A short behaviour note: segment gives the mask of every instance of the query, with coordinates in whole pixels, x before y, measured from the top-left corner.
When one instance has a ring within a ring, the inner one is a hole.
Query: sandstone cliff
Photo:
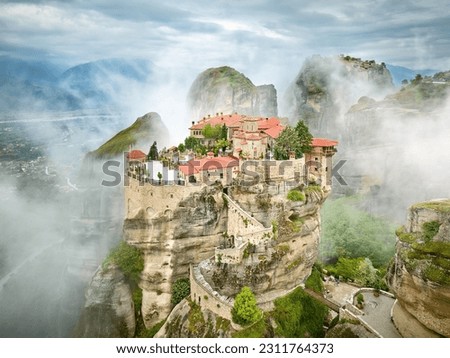
[[[450,199],[425,202],[414,205],[410,208],[407,224],[397,231],[397,242],[395,260],[391,266],[389,276],[389,283],[396,295],[398,300],[393,312],[393,319],[400,333],[405,337],[437,337],[441,336],[450,337]]]
[[[271,85],[256,86],[243,74],[227,66],[216,68],[211,68],[206,70],[197,76],[191,87],[187,97],[191,120],[197,120],[209,114],[220,112],[229,114],[235,112],[248,115],[269,117],[277,115],[277,95],[275,87]]]
[[[116,267],[111,266],[104,268],[99,268],[95,274],[86,292],[86,301],[79,320],[73,334],[76,337],[91,337],[102,338],[125,337],[133,337],[135,332],[135,317],[134,306],[130,287],[122,272]]]
[[[362,96],[382,98],[393,89],[392,77],[384,64],[377,64],[373,61],[365,61],[347,56],[325,58],[317,55],[306,60],[296,78],[286,93],[286,104],[290,120],[295,122],[299,119],[305,120],[313,134],[317,136],[335,136],[342,128],[342,115]]]

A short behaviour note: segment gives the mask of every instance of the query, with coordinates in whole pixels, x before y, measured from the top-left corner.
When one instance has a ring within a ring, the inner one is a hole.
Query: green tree
[[[235,298],[234,305],[232,311],[232,317],[233,321],[239,324],[243,325],[247,325],[257,321],[261,316],[261,312],[256,303],[255,297],[253,293],[249,287],[243,287],[240,292]]]
[[[181,143],[180,143],[177,148],[180,153],[181,153],[185,152],[186,148],[185,144]]]
[[[126,243],[125,241],[121,241],[119,245],[110,252],[104,263],[105,267],[110,263],[117,265],[125,275],[127,277],[132,280],[136,282],[139,278],[140,274],[144,267],[144,261],[142,253],[139,249]]]
[[[228,129],[224,123],[221,128],[220,139],[227,140],[228,136]]]
[[[230,142],[228,140],[224,139],[219,139],[215,144],[215,149],[217,150],[222,149],[224,152],[226,149],[230,144]]]
[[[176,280],[172,287],[172,294],[171,301],[173,305],[175,305],[179,303],[179,302],[190,294],[190,282],[188,278],[184,278]]]
[[[290,153],[294,152],[296,157],[302,157],[302,152],[300,142],[298,141],[297,134],[294,128],[287,126],[279,135],[275,142],[274,149],[274,156],[276,160],[285,160],[289,159]]]
[[[190,136],[186,138],[185,139],[184,144],[186,149],[193,150],[194,150],[201,145],[200,139]]]
[[[312,150],[312,141],[313,137],[304,121],[300,120],[296,125],[295,128],[301,148],[302,153],[309,152]]]
[[[222,130],[222,126],[218,125],[212,126],[210,123],[206,124],[202,131],[202,133],[205,138],[212,139],[217,139],[221,136]]]
[[[155,141],[150,148],[148,155],[148,160],[158,160],[158,155],[157,142]]]

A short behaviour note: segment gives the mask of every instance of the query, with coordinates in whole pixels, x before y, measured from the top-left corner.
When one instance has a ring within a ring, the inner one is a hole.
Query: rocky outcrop
[[[73,334],[76,337],[91,337],[102,338],[125,337],[133,337],[135,330],[135,319],[134,304],[130,287],[123,274],[117,267],[111,265],[105,268],[99,268],[95,274],[86,292],[86,301],[79,320]]]
[[[209,114],[220,113],[230,114],[235,112],[247,115],[268,117],[277,115],[277,97],[275,87],[271,85],[256,86],[243,74],[228,66],[216,68],[211,68],[206,70],[197,76],[190,89],[187,97],[191,120],[197,120]]]
[[[191,187],[191,193],[187,187],[154,187],[150,185],[141,188],[132,179],[130,185],[126,190],[127,205],[129,209],[124,225],[124,239],[127,243],[140,249],[144,255],[144,267],[139,285],[143,289],[142,310],[142,316],[147,327],[151,327],[167,317],[172,308],[171,299],[172,284],[179,278],[187,278],[189,274],[189,264],[196,263],[212,256],[222,234],[225,230],[226,212],[223,202],[221,187]]]
[[[299,119],[305,120],[313,134],[317,136],[334,136],[342,130],[342,118],[349,108],[362,96],[382,98],[393,89],[392,78],[384,64],[377,64],[373,61],[365,61],[347,56],[325,58],[317,55],[306,60],[294,82],[287,91],[285,100],[290,120],[295,122]]]
[[[450,337],[450,199],[442,199],[416,204],[410,208],[407,224],[403,227],[397,230],[397,240],[395,260],[391,266],[388,279],[390,286],[397,296],[398,301],[393,313],[393,319],[400,333],[406,337],[436,337],[441,336]]]

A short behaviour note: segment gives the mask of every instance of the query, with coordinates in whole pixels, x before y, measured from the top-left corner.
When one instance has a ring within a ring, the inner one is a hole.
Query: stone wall
[[[202,308],[207,309],[214,313],[231,321],[232,321],[231,311],[233,307],[234,301],[232,298],[221,296],[218,292],[213,290],[211,286],[206,282],[201,273],[200,267],[191,265],[190,274],[191,296],[191,300],[199,304]]]
[[[129,185],[125,187],[125,202],[126,210],[125,212],[126,218],[133,218],[140,210],[144,209],[150,218],[159,213],[165,213],[169,215],[175,210],[179,202],[185,199],[193,193],[201,191],[204,186],[200,184],[195,186],[165,185],[160,185],[144,184],[138,180],[133,178],[129,178]]]

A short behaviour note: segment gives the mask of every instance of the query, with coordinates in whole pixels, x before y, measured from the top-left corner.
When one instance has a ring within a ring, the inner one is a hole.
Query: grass
[[[430,241],[435,237],[439,230],[441,223],[437,221],[429,221],[431,222],[427,222],[422,225],[422,234],[425,242],[429,242]]]
[[[406,243],[411,244],[417,241],[417,235],[413,233],[409,233],[405,232],[405,228],[406,227],[402,226],[398,228],[395,233],[399,240]]]
[[[301,201],[305,201],[305,195],[301,192],[299,190],[293,189],[288,192],[287,197],[288,200],[296,202]]]
[[[445,285],[449,285],[450,283],[450,276],[448,271],[441,268],[432,264],[429,264],[425,269],[423,273],[423,278],[430,281],[440,284]]]
[[[147,140],[151,134],[152,130],[152,124],[148,118],[140,117],[129,127],[121,131],[106,142],[97,149],[89,153],[89,156],[95,158],[95,159],[110,158],[114,157],[128,151],[131,145],[132,147],[141,140]]]
[[[413,208],[418,209],[428,209],[444,213],[449,213],[450,211],[450,200],[443,200],[441,201],[432,201],[420,203],[413,205]]]
[[[244,329],[234,333],[232,335],[233,338],[260,338],[264,337],[267,330],[266,320],[264,316],[262,318],[250,326],[245,328]]]

